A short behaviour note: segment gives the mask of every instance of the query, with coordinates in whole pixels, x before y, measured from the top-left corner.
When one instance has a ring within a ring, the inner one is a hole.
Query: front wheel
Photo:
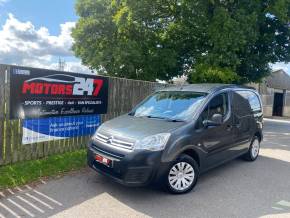
[[[168,173],[167,171],[166,179],[167,187],[168,191],[174,194],[182,194],[191,191],[194,187],[196,185],[199,174],[199,170],[198,165],[194,159],[187,155],[183,154],[174,161],[169,168]]]
[[[255,135],[254,139],[253,139],[248,151],[244,156],[244,159],[250,161],[254,161],[258,158],[259,154],[260,146],[260,141],[258,137],[256,136]]]

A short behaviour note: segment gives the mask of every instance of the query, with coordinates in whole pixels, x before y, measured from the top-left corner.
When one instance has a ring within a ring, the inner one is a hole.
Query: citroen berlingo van
[[[254,89],[235,85],[213,84],[195,84],[178,87],[171,87],[156,92],[147,98],[127,114],[115,118],[102,124],[89,142],[87,155],[88,165],[96,171],[113,179],[118,182],[128,186],[143,186],[155,181],[166,187],[169,192],[177,194],[189,192],[196,185],[199,175],[212,168],[238,157],[242,157],[249,161],[255,161],[259,155],[260,143],[263,138],[263,114],[260,96]]]

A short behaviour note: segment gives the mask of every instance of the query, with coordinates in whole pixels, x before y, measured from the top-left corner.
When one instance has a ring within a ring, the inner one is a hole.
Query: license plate
[[[111,167],[112,165],[112,160],[111,160],[107,158],[97,154],[95,157],[95,160],[100,163],[106,165],[107,167]]]

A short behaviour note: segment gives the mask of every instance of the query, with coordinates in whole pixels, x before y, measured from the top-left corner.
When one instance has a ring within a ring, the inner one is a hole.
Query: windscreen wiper
[[[137,116],[139,117],[143,117],[156,119],[160,119],[165,120],[171,122],[184,122],[184,120],[171,118],[165,117],[155,116],[151,115],[148,115],[144,116]]]
[[[172,122],[186,122],[184,120],[180,119],[170,118],[166,118],[167,121]]]
[[[162,117],[150,115],[143,115],[139,116],[135,116],[135,117],[142,118],[147,118],[160,119],[168,119],[166,117]]]
[[[144,116],[140,116],[143,117],[156,119],[168,119],[166,117],[162,117],[151,115],[146,115]]]

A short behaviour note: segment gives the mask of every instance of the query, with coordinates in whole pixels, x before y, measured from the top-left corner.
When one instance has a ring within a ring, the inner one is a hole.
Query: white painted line
[[[35,215],[34,214],[30,212],[26,209],[11,199],[7,199],[7,200],[21,210],[27,214],[31,217],[35,217]]]
[[[276,203],[279,205],[287,207],[290,207],[290,202],[283,200],[279,202]]]
[[[32,203],[20,196],[16,196],[16,197],[24,202],[29,205],[33,208],[41,213],[44,213],[44,211]]]
[[[8,192],[13,195],[14,194],[15,194],[11,189],[7,189]]]
[[[23,190],[19,187],[15,187],[18,191],[22,192]]]
[[[5,194],[2,192],[0,192],[0,195],[3,197],[5,197]]]
[[[5,218],[1,213],[0,214],[0,218]]]
[[[26,189],[32,190],[32,188],[28,185],[24,185],[28,188]]]
[[[288,132],[270,132],[264,131],[265,137],[275,137],[279,135],[279,137],[283,137],[283,136],[287,137],[290,136],[290,131]]]
[[[278,210],[284,210],[282,208],[276,207],[272,207],[273,209]]]
[[[51,201],[60,206],[62,206],[62,203],[61,203],[50,197],[36,190],[33,190],[34,192],[43,197]]]
[[[289,123],[290,125],[290,120],[285,120],[275,119],[265,118],[262,120],[267,121],[277,122],[284,123]]]
[[[15,217],[20,218],[20,216],[15,212],[5,205],[0,202],[0,206],[4,208],[5,209]]]
[[[26,195],[38,202],[47,207],[48,207],[48,208],[53,210],[54,208],[50,205],[41,200],[34,196],[28,193],[26,193]]]

